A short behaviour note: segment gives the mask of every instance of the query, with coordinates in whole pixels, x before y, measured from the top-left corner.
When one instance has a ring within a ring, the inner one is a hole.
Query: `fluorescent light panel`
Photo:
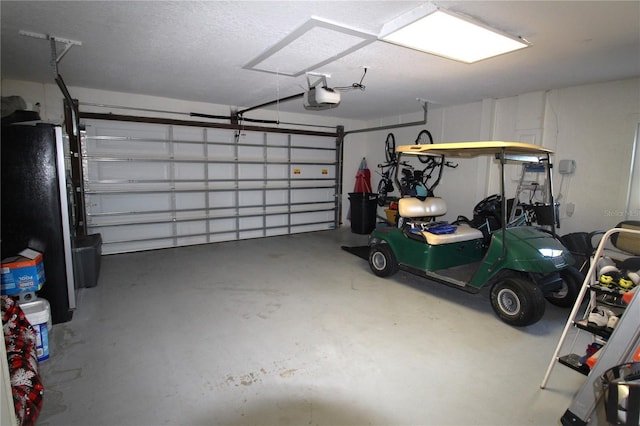
[[[428,15],[419,17],[408,23],[402,22],[404,17],[399,18],[386,25],[380,38],[384,41],[425,52],[467,63],[471,63],[524,48],[530,45],[521,39],[514,37],[439,8],[426,8]],[[409,15],[414,16],[415,12]]]

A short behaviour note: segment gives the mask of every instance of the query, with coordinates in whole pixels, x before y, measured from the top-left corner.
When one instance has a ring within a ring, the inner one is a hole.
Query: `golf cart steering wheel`
[[[489,196],[477,204],[474,209],[474,213],[480,215],[488,213],[495,216],[496,214],[496,210],[500,204],[502,197],[498,194],[494,194]]]

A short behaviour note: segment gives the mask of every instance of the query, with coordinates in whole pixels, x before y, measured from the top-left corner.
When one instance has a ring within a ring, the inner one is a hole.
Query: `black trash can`
[[[74,270],[74,275],[76,283],[76,288],[88,288],[97,286],[101,263],[101,254],[102,242],[101,233],[82,236],[78,236],[72,239],[73,264]]]
[[[374,193],[349,193],[351,220],[351,229],[353,233],[362,234],[368,234],[375,229],[377,206],[377,200],[378,194]]]

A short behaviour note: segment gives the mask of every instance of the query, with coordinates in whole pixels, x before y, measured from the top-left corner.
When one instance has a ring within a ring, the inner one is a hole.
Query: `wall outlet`
[[[570,174],[574,173],[576,165],[575,161],[574,160],[564,159],[566,160],[561,160],[559,163],[559,173],[562,174]]]

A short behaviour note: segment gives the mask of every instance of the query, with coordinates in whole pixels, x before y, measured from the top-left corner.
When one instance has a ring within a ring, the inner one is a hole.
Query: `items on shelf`
[[[607,307],[599,306],[595,306],[591,311],[588,316],[587,321],[589,325],[594,327],[605,328],[611,331],[615,328],[618,322],[619,318],[619,314],[617,314],[612,310]]]
[[[621,262],[617,262],[609,257],[602,257],[597,264],[597,270],[598,282],[596,285],[606,289],[615,290],[622,292],[630,291],[640,284],[640,269],[636,269],[638,263],[627,260]]]

